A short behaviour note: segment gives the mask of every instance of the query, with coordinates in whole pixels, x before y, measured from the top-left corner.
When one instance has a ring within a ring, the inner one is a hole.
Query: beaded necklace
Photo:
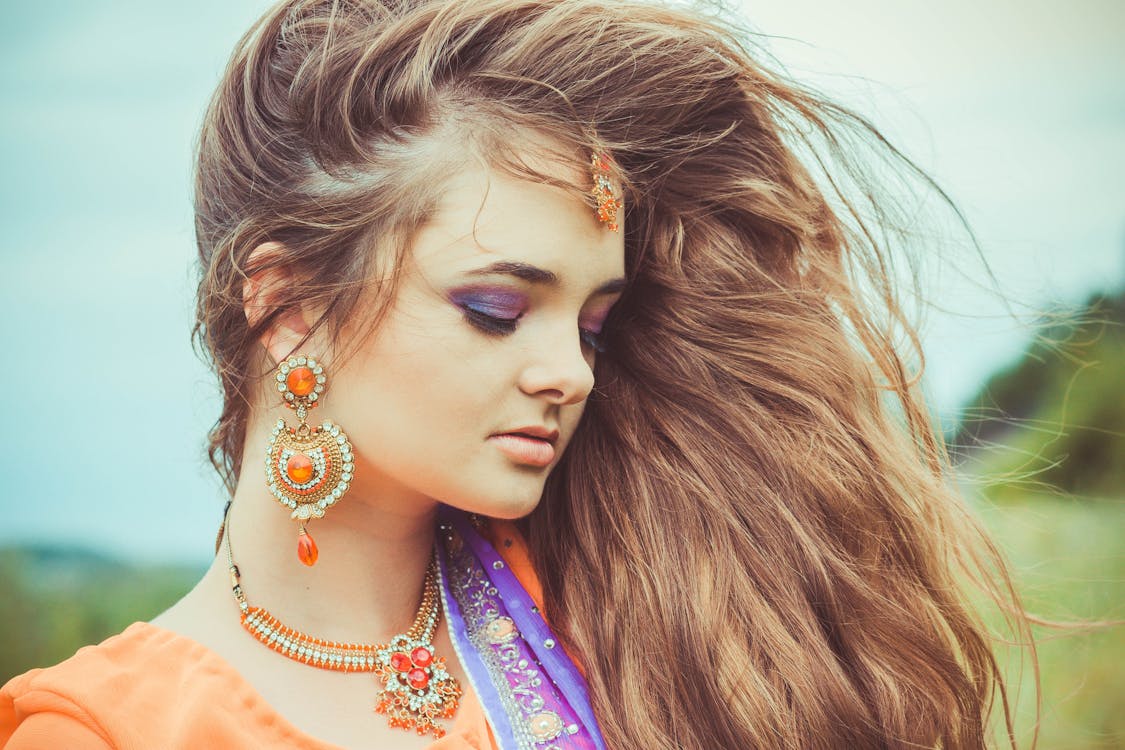
[[[424,580],[422,601],[411,628],[405,633],[396,635],[386,644],[341,643],[319,639],[285,625],[266,609],[249,605],[242,588],[239,570],[233,559],[228,518],[224,520],[226,547],[232,590],[239,607],[242,626],[256,639],[277,653],[306,665],[342,672],[373,672],[383,683],[374,710],[387,716],[389,725],[407,730],[414,729],[419,736],[429,733],[440,739],[446,732],[435,720],[451,718],[457,709],[462,692],[457,680],[446,671],[444,657],[435,657],[432,643],[441,612],[439,574],[436,557],[431,557]]]

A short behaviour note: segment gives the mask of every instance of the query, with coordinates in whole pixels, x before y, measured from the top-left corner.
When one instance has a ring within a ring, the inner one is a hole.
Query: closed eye
[[[462,306],[465,319],[473,326],[482,332],[494,336],[506,335],[515,331],[522,313],[514,318],[502,318],[487,314],[467,306]]]
[[[487,314],[468,306],[461,306],[465,318],[468,323],[481,332],[491,336],[503,336],[511,334],[517,329],[522,313],[513,318],[503,318]],[[603,335],[599,332],[579,327],[580,339],[583,345],[597,352],[604,352],[606,349]]]

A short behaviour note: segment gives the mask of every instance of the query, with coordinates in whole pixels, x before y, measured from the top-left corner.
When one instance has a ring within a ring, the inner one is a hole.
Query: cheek
[[[363,417],[362,431],[370,436],[370,444],[386,449],[409,444],[413,448],[437,435],[444,439],[431,445],[429,450],[456,447],[460,438],[489,432],[497,426],[488,421],[499,414],[505,387],[511,385],[511,376],[504,372],[503,351],[480,340],[461,319],[445,302],[412,306],[407,298],[402,306],[392,309],[375,338],[353,359],[355,376],[349,381],[348,412]]]
[[[559,455],[556,459],[556,463],[565,452],[577,428],[585,409],[587,401],[583,401],[578,404],[568,405],[561,408],[559,416],[560,442],[560,448]]]

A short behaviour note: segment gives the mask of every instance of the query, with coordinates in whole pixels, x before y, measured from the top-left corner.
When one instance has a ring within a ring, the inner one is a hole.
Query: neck
[[[390,481],[354,482],[346,495],[321,518],[305,523],[319,550],[319,558],[312,568],[300,562],[297,555],[298,524],[267,491],[258,460],[245,461],[228,517],[227,532],[234,562],[239,567],[244,595],[251,606],[263,607],[288,626],[322,639],[346,642],[383,642],[409,628],[420,606],[425,573],[432,554],[437,502],[399,489]],[[226,548],[221,548],[215,564],[227,567]],[[248,452],[256,457],[260,452],[248,445]],[[236,612],[232,593],[232,614]]]

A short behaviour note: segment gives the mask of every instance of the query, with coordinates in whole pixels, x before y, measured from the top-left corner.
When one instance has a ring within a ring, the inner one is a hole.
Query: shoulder
[[[145,649],[144,629],[135,624],[125,631],[96,646],[84,647],[69,659],[53,667],[33,670],[12,679],[0,690],[0,744],[7,748],[54,746],[101,748],[112,746],[111,729],[103,725],[98,714],[102,696],[110,693],[121,694],[121,684],[136,684],[138,657]]]
[[[298,747],[291,730],[225,661],[198,643],[170,631],[145,623],[138,623],[97,645],[80,649],[72,658],[50,668],[32,670],[9,681],[0,691],[0,745],[7,748],[54,747],[96,748],[152,746],[157,739],[162,747],[252,746],[261,747]]]
[[[84,647],[70,658],[53,667],[32,670],[9,681],[0,691],[0,739],[15,747],[32,747],[36,744],[19,744],[24,740],[41,742],[40,746],[108,747],[133,744],[161,728],[156,724],[168,714],[167,706],[173,705],[177,685],[186,673],[192,672],[190,646],[172,633],[143,623],[135,623],[124,631],[95,646]]]
[[[9,681],[0,691],[0,745],[7,750],[29,750],[46,747],[65,747],[80,750],[104,750],[112,747],[108,736],[95,718],[73,699],[48,687],[38,687],[37,679],[45,670],[33,670]]]

